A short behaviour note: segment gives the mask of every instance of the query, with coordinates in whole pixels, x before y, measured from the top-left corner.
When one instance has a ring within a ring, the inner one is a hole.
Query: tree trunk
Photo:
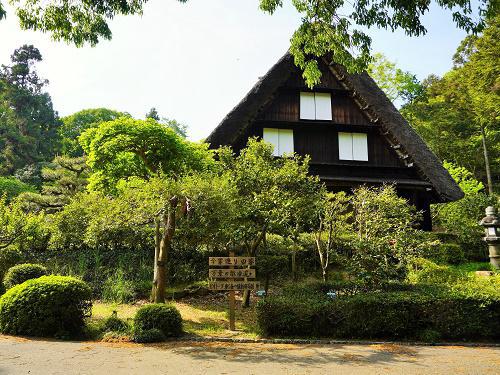
[[[156,285],[154,299],[155,303],[165,303],[166,275],[166,264],[173,236],[175,232],[176,224],[176,209],[179,201],[178,197],[175,196],[170,199],[167,213],[163,213],[163,224],[164,228],[159,249],[158,258],[156,264],[157,269],[156,280]]]
[[[161,233],[160,232],[160,219],[157,217],[155,220],[155,242],[154,263],[153,265],[154,269],[153,282],[150,300],[153,301],[155,297],[157,284],[158,283],[157,276],[158,271],[157,264],[159,256],[160,248],[160,241],[161,243],[160,237]]]
[[[485,163],[486,175],[487,179],[488,191],[489,195],[493,195],[493,187],[492,178],[491,174],[489,157],[487,147],[485,131],[484,126],[481,122],[480,124],[481,134],[482,139],[483,151]]]

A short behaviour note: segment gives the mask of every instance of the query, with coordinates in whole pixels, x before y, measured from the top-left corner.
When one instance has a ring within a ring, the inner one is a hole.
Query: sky
[[[116,17],[110,24],[113,35],[112,41],[102,41],[95,47],[80,48],[60,42],[52,41],[48,34],[20,30],[14,12],[7,6],[7,19],[0,21],[0,63],[7,64],[14,49],[24,44],[33,44],[41,51],[44,60],[36,66],[40,76],[51,81],[47,89],[60,116],[68,115],[82,109],[104,107],[127,112],[140,119],[152,107],[156,107],[160,115],[188,125],[190,140],[204,139],[252,87],[255,83],[287,50],[292,33],[300,23],[300,17],[289,4],[271,16],[258,10],[258,0],[190,0],[186,5],[174,0],[150,0],[145,6],[143,16]],[[466,32],[456,29],[449,12],[433,7],[430,13],[424,17],[424,24],[428,30],[427,36],[411,38],[400,32],[372,29],[367,31],[373,40],[373,50],[384,54],[401,68],[416,74],[420,80],[432,73],[442,75],[452,67],[451,58]]]

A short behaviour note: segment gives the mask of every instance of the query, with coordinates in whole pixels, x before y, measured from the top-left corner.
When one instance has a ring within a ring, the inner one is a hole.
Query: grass
[[[183,325],[184,331],[188,334],[196,336],[226,336],[245,338],[255,338],[258,336],[256,319],[255,306],[256,301],[252,301],[252,306],[249,308],[241,308],[241,301],[237,300],[236,311],[236,331],[229,331],[228,306],[227,298],[221,295],[210,295],[208,296],[184,299],[180,301],[172,301],[171,303],[175,305],[180,312],[183,319]],[[134,304],[127,304],[107,303],[99,301],[95,301],[92,310],[92,322],[97,323],[110,316],[115,310],[119,318],[132,322],[135,312],[148,301],[140,301]]]

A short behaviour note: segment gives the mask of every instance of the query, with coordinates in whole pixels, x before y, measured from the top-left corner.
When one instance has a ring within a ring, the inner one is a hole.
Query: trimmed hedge
[[[7,334],[49,337],[63,337],[74,336],[82,333],[84,326],[84,320],[91,315],[92,297],[91,289],[82,281],[71,277],[61,276],[43,276],[36,279],[29,280],[10,289],[0,299],[0,332]]]
[[[428,340],[447,339],[459,340],[478,339],[500,339],[500,300],[482,296],[468,296],[452,293],[394,292],[372,292],[338,297],[333,300],[321,299],[316,297],[299,299],[288,296],[271,297],[260,301],[257,306],[257,316],[260,329],[264,335],[291,336],[379,339],[383,338]]]
[[[174,306],[165,304],[150,304],[142,307],[138,310],[134,318],[134,336],[137,338],[144,336],[149,336],[148,331],[155,330],[159,330],[163,335],[163,337],[174,337],[182,335],[182,318],[178,310]],[[151,337],[161,337],[156,333],[152,333]]]
[[[6,289],[9,289],[16,285],[20,284],[26,281],[31,279],[35,279],[48,274],[47,269],[43,266],[39,264],[32,264],[26,263],[13,266],[5,274],[3,282]]]

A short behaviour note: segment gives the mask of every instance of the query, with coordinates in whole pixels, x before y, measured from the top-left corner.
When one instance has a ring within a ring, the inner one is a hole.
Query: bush
[[[5,288],[9,289],[16,285],[20,284],[26,281],[31,279],[35,279],[48,274],[47,269],[43,266],[39,264],[32,264],[27,263],[14,266],[9,269],[5,275],[3,280]]]
[[[113,313],[111,316],[105,319],[102,326],[102,330],[105,332],[127,332],[130,328],[128,324],[123,320],[117,317],[116,313]]]
[[[138,310],[134,318],[134,330],[136,335],[146,334],[146,331],[155,329],[161,331],[165,337],[175,337],[181,335],[182,331],[182,319],[178,310],[173,306],[165,304],[150,304],[142,307]]]
[[[5,194],[8,200],[10,200],[24,192],[36,192],[36,188],[17,179],[13,177],[0,177],[0,196]]]
[[[21,261],[22,257],[21,252],[17,248],[13,247],[7,247],[0,250],[0,280],[3,280],[4,276],[8,269],[17,264]]]
[[[134,300],[136,295],[135,291],[135,287],[133,282],[125,279],[125,275],[121,269],[118,269],[116,272],[105,280],[102,290],[102,299],[107,302],[124,303],[130,302]]]
[[[419,339],[427,341],[436,341],[440,339],[483,339],[494,340],[500,338],[500,300],[486,296],[470,296],[455,292],[395,292],[361,293],[349,296],[341,296],[331,300],[316,295],[301,298],[286,296],[271,297],[261,300],[257,305],[257,316],[259,327],[264,335],[293,336],[305,336],[368,339]]]
[[[166,340],[166,337],[161,330],[157,329],[148,329],[150,330],[140,331],[135,331],[133,337],[133,341],[137,342],[138,343],[148,343],[161,342]]]
[[[35,336],[50,337],[74,336],[82,333],[85,325],[84,318],[91,316],[91,289],[82,281],[71,277],[61,276],[43,276],[37,279],[29,280],[10,289],[0,298],[0,332],[7,334]]]
[[[463,263],[466,261],[465,252],[459,244],[453,243],[443,243],[436,247],[431,247],[425,252],[424,256],[429,259],[441,264],[451,264],[455,265]]]

